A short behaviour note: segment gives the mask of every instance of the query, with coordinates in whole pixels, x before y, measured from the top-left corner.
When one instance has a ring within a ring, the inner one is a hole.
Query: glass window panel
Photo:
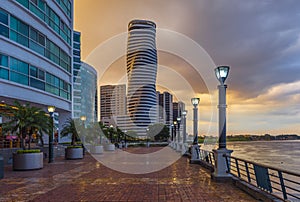
[[[8,56],[0,54],[0,65],[3,66],[8,67]]]
[[[45,88],[45,92],[46,91],[59,96],[59,89],[54,87],[55,86],[52,86],[48,84],[46,84]]]
[[[17,2],[18,2],[27,8],[29,7],[29,1],[27,0],[17,0]]]
[[[45,90],[45,83],[42,81],[32,78],[30,78],[30,86],[33,86],[31,87],[37,88],[41,90]]]
[[[10,28],[16,30],[17,30],[18,24],[17,26],[18,22],[17,19],[15,17],[11,16],[10,17]]]
[[[8,25],[8,15],[5,11],[1,10],[0,11],[0,22],[6,25]]]
[[[68,99],[68,93],[62,90],[60,90],[60,96],[66,99]]]
[[[44,0],[39,0],[38,2],[38,6],[41,10],[45,11],[45,4]]]
[[[27,37],[17,33],[17,42],[27,47],[29,46],[29,39]]]
[[[54,86],[59,88],[59,84],[60,82],[59,78],[55,77],[54,78]]]
[[[28,66],[30,66],[26,63],[11,57],[10,60],[10,69],[18,72],[23,73],[27,75],[28,75]]]
[[[30,75],[36,78],[38,77],[38,69],[36,67],[30,66]]]
[[[30,30],[30,38],[34,40],[34,41],[38,41],[38,31],[31,27]]]
[[[22,74],[20,74],[16,72],[10,71],[10,80],[24,85],[28,85],[28,76],[26,76]]]
[[[44,15],[43,11],[42,11],[37,7],[38,6],[31,3],[29,7],[30,11],[31,11],[41,19],[44,20],[45,18],[45,13]]]
[[[8,38],[9,36],[9,31],[8,27],[4,26],[5,25],[0,24],[0,35],[4,36]]]
[[[38,0],[30,0],[33,4],[37,5],[38,4]]]
[[[21,21],[19,21],[18,24],[18,31],[22,34],[28,37],[29,35],[29,26]]]
[[[0,78],[5,79],[7,79],[8,81],[9,77],[9,71],[6,69],[0,67]]]
[[[30,40],[29,43],[29,45],[30,49],[31,49],[40,54],[43,55],[45,54],[45,50],[44,47],[39,44],[35,42]]]
[[[45,72],[44,71],[39,69],[38,73],[39,71],[38,76],[38,78],[42,80],[46,79],[45,78]]]
[[[45,36],[39,33],[38,38],[38,43],[44,46],[45,46]]]

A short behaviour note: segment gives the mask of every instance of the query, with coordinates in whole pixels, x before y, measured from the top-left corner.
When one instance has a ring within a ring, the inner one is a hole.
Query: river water
[[[295,172],[300,173],[300,140],[289,140],[285,141],[264,141],[230,142],[227,143],[227,148],[233,150],[232,156],[237,157],[248,160],[267,165],[270,165],[274,167],[283,169]]]

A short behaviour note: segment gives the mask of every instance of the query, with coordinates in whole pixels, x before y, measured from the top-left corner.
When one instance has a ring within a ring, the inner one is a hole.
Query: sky
[[[74,29],[81,32],[81,54],[82,60],[97,68],[100,85],[122,83],[126,82],[126,61],[124,56],[126,52],[127,24],[134,19],[147,19],[155,22],[157,26],[158,65],[157,88],[167,90],[174,94],[176,99],[184,101],[188,110],[187,123],[187,132],[192,133],[192,106],[189,99],[195,96],[201,99],[199,107],[199,135],[212,134],[217,133],[217,80],[212,81],[214,67],[220,65],[229,65],[231,69],[227,81],[227,128],[228,134],[280,134],[295,133],[300,135],[300,11],[300,0],[251,0],[247,1],[235,0],[119,0],[75,0],[74,13]],[[183,50],[173,51],[182,47]]]

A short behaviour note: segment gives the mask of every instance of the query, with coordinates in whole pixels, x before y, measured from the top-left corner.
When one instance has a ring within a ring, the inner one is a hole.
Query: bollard
[[[0,153],[0,179],[4,178],[4,159],[2,155]]]

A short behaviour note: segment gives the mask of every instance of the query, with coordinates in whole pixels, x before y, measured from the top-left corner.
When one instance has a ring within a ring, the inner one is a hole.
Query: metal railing
[[[215,165],[215,162],[214,153],[211,151],[204,150],[200,149],[200,160],[201,160],[213,166]]]
[[[294,172],[265,165],[242,159],[231,156],[225,154],[224,156],[226,159],[228,172],[234,176],[244,181],[253,185],[266,192],[283,200],[296,201],[300,201],[300,174]]]

